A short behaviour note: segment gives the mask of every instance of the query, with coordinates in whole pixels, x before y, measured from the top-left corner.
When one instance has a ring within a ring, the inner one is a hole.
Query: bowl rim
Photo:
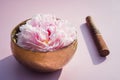
[[[25,24],[26,22],[27,21],[31,19],[32,18],[27,19],[19,23],[18,25],[14,27],[12,31],[10,36],[11,38],[11,42],[12,42],[18,47],[27,51],[34,52],[42,52],[42,53],[53,52],[66,48],[73,44],[79,44],[77,43],[77,39],[76,39],[71,43],[68,45],[58,49],[57,50],[49,51],[44,52],[45,51],[33,51],[29,49],[24,49],[26,48],[21,47],[18,45],[17,44],[17,38],[16,33],[20,32],[19,31],[19,28],[20,26]],[[74,46],[76,47],[78,45]]]

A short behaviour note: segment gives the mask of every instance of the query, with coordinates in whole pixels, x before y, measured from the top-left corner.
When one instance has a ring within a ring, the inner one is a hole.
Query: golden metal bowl
[[[19,31],[19,26],[20,26],[26,23],[27,20],[24,21],[16,26],[13,30],[11,34],[11,49],[13,54],[17,61],[18,61],[25,66],[33,70],[40,72],[52,72],[60,69],[66,64],[67,64],[70,59],[71,59],[75,52],[77,47],[77,41],[76,39],[73,43],[66,47],[62,48],[58,50],[47,52],[37,52],[25,49],[21,47],[16,44],[17,40],[16,32],[17,34]]]

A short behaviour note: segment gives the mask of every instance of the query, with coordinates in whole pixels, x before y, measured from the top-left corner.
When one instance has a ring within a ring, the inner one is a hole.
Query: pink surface
[[[119,55],[120,49],[120,39],[119,35],[120,33],[119,29],[120,23],[119,25],[120,18],[119,13],[120,15],[120,8],[119,10],[120,4],[119,6],[120,1],[118,0],[89,0],[36,0],[0,0],[0,37],[1,35],[0,42],[0,80],[120,80],[120,61]],[[77,26],[76,27],[78,30],[78,42],[79,40],[78,48],[76,52],[76,53],[72,59],[63,69],[53,73],[36,73],[29,71],[23,67],[16,61],[12,55],[10,47],[10,35],[11,31],[17,24],[26,19],[37,13],[41,13],[45,14],[49,13],[50,14],[54,14],[59,17],[62,17],[63,19],[67,19]],[[104,38],[109,48],[111,53],[110,54],[107,58],[102,58],[97,55],[97,52],[93,42],[89,33],[86,27],[88,27],[84,24],[85,22],[85,17],[89,15],[91,15],[103,35]]]

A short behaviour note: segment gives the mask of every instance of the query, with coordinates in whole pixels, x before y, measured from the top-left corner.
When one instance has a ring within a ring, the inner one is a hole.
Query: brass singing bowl
[[[68,46],[54,51],[44,52],[38,52],[37,50],[37,52],[25,49],[17,45],[17,37],[16,35],[19,31],[19,26],[20,26],[26,23],[27,20],[24,21],[16,26],[11,33],[11,49],[13,54],[17,61],[25,66],[26,66],[26,67],[39,72],[52,72],[60,69],[65,65],[67,64],[74,54],[76,50],[77,46],[77,40],[76,40]]]

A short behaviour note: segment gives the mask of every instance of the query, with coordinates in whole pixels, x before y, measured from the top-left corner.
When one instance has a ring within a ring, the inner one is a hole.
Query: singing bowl
[[[26,67],[35,71],[42,72],[52,72],[60,69],[64,67],[63,66],[67,64],[72,57],[74,55],[77,48],[77,40],[75,40],[69,45],[60,49],[53,51],[45,52],[33,51],[25,49],[17,45],[17,37],[16,35],[19,31],[20,33],[19,28],[20,26],[25,24],[27,20],[24,21],[19,24],[12,30],[11,35],[11,48],[13,55],[19,63],[23,64]]]

